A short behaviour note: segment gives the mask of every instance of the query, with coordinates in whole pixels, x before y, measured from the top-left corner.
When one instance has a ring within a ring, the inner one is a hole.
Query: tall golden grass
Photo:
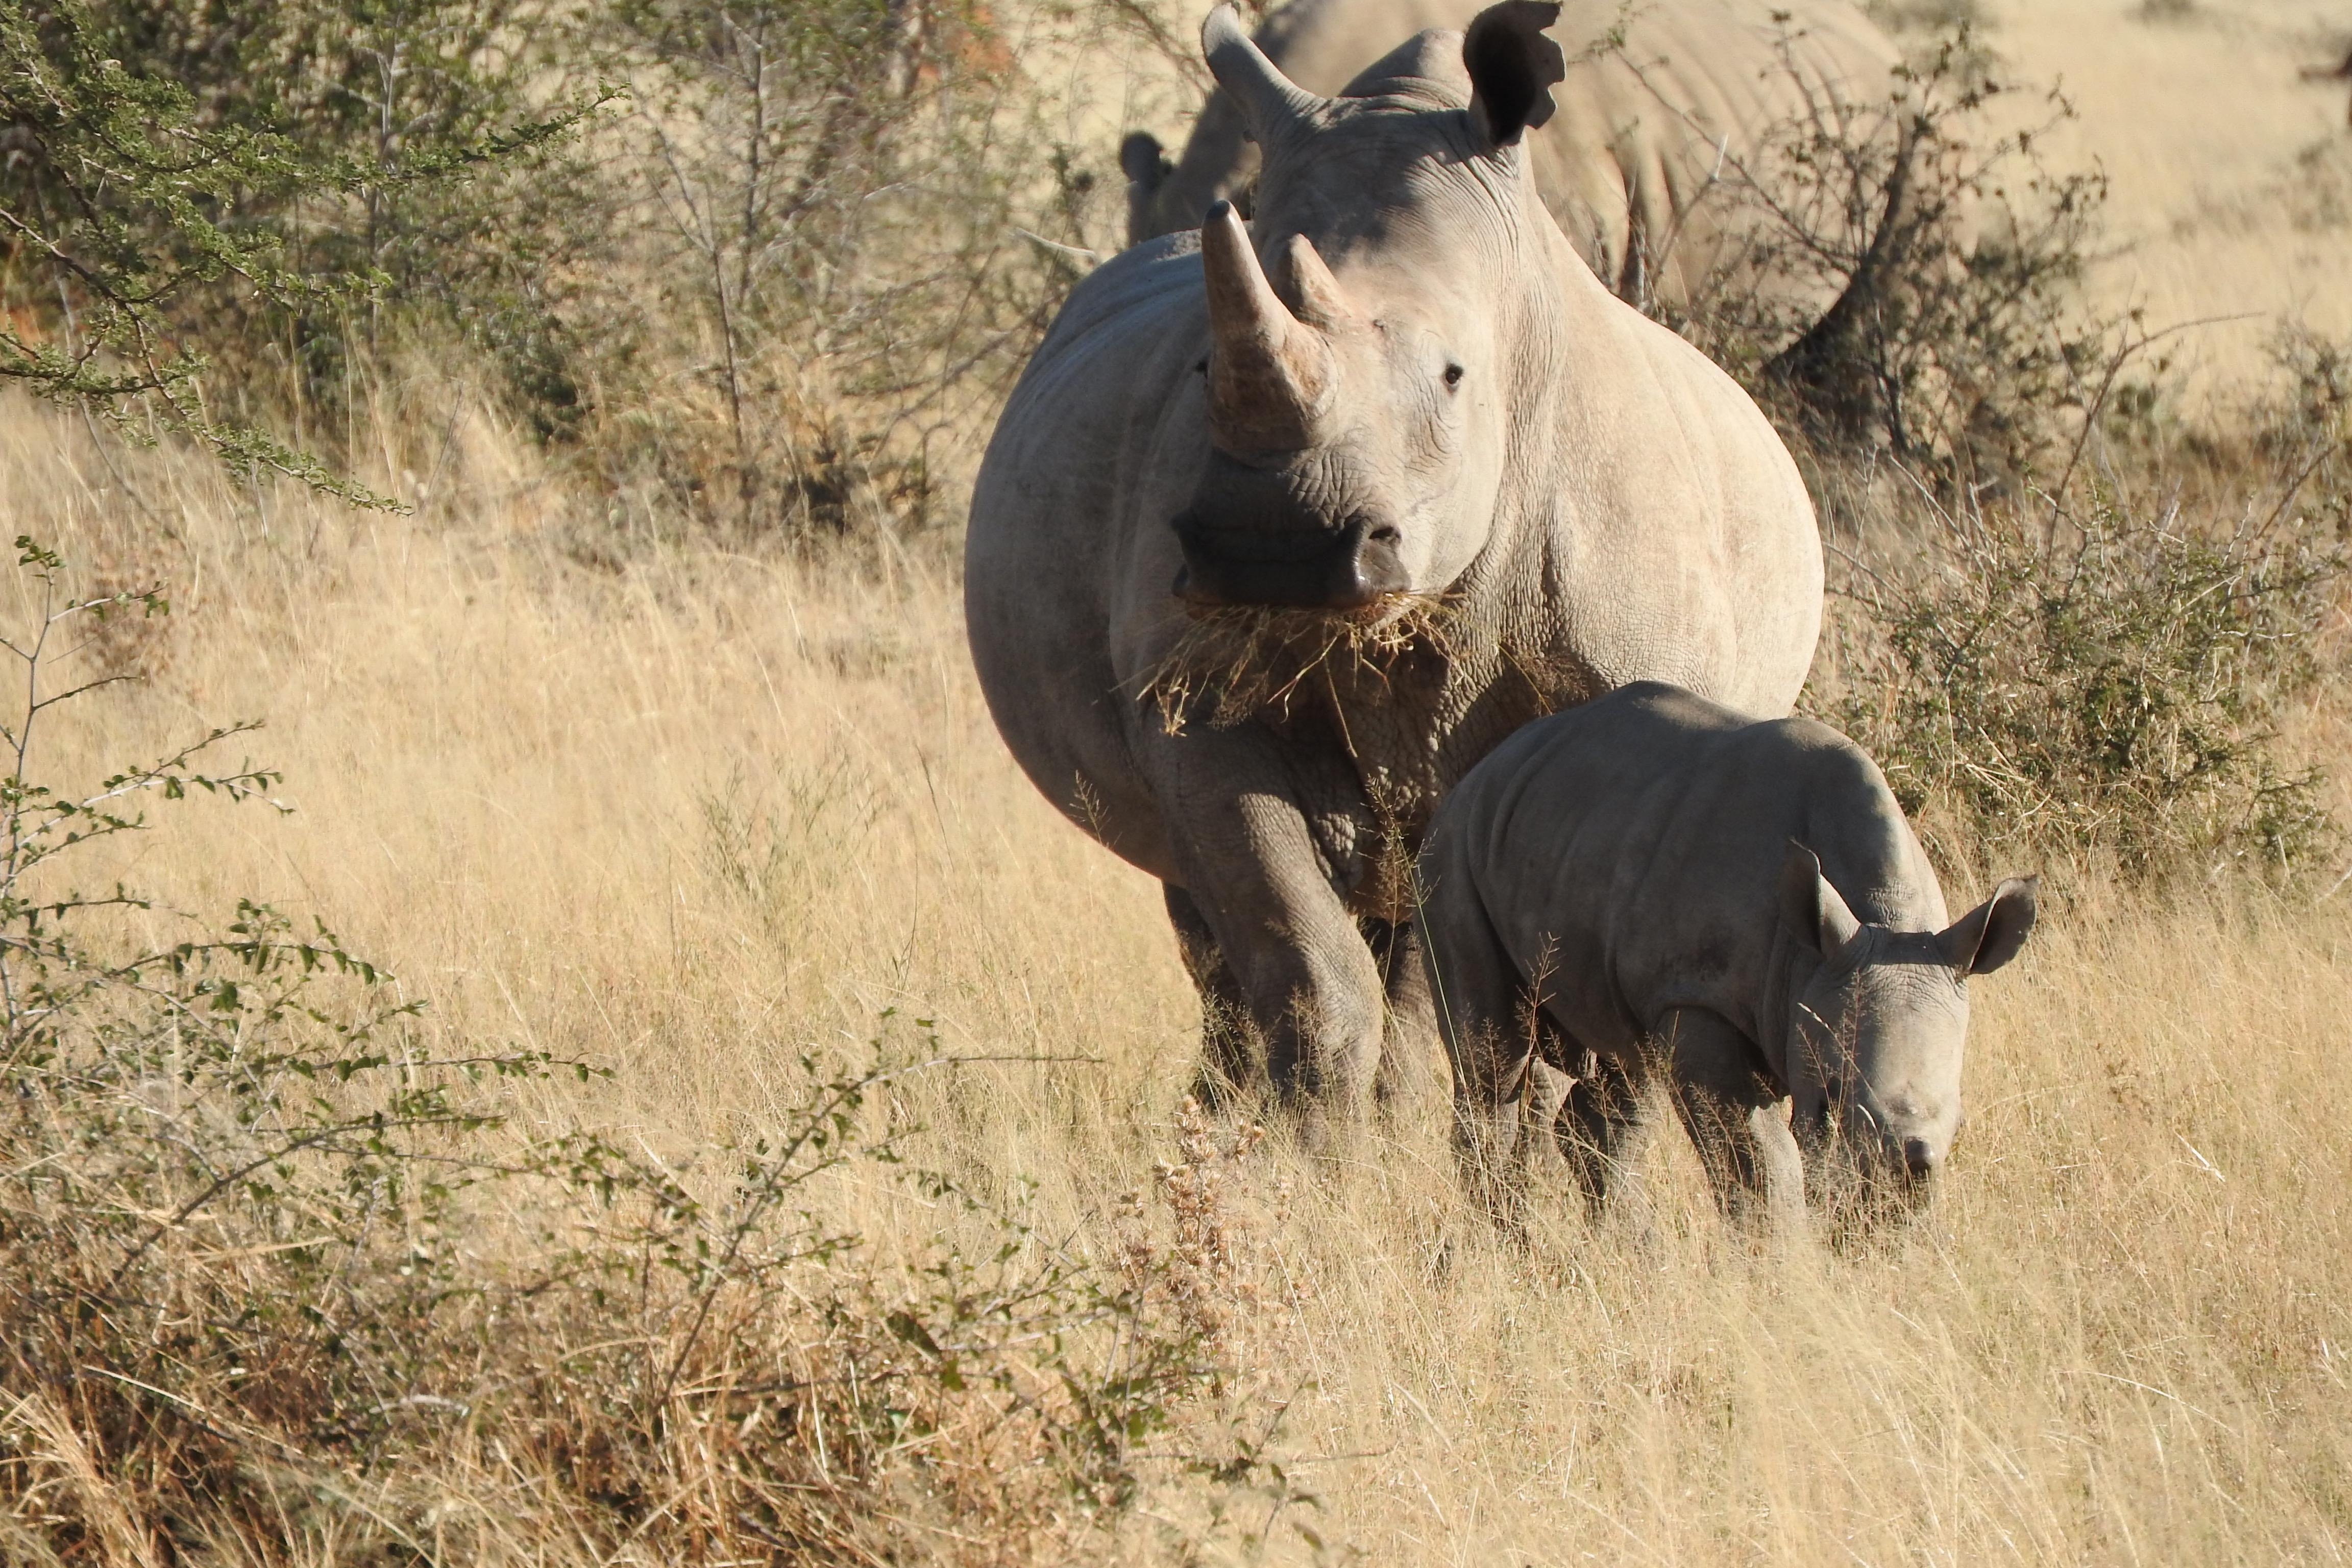
[[[379,388],[365,470],[420,501],[415,517],[356,514],[288,489],[244,490],[177,454],[130,452],[45,409],[0,404],[0,509],[100,589],[163,582],[175,610],[84,649],[81,668],[145,678],[58,722],[47,771],[84,780],[205,726],[262,718],[254,754],[286,770],[287,816],[197,801],[173,808],[104,868],[190,909],[255,896],[324,918],[429,1003],[427,1036],[586,1058],[613,1075],[499,1087],[516,1140],[584,1127],[670,1160],[777,1131],[796,1113],[805,1047],[854,1057],[890,1010],[932,1021],[949,1050],[1005,1059],[909,1080],[893,1100],[910,1157],[1024,1213],[1033,1233],[1106,1272],[1150,1275],[1225,1369],[1148,1443],[1142,1496],[1108,1529],[1038,1525],[993,1543],[933,1522],[842,1546],[843,1560],[1449,1563],[2211,1563],[2340,1561],[2352,1542],[2352,886],[2311,903],[2239,885],[2153,898],[2089,878],[2057,890],[2021,962],[1976,989],[1966,1129],[1942,1195],[1920,1224],[1852,1247],[1739,1237],[1717,1223],[1686,1150],[1664,1149],[1656,1226],[1638,1232],[1549,1193],[1528,1248],[1506,1247],[1458,1194],[1437,1106],[1392,1116],[1333,1163],[1188,1112],[1197,1016],[1154,885],[1085,839],[1023,780],[995,737],[964,655],[952,539],[928,532],[804,559],[638,539],[598,500],[562,486],[464,385],[424,374]],[[2115,9],[2016,6],[2002,37],[2030,75],[2123,37],[2106,77],[2075,76],[2087,147],[2179,145],[2116,173],[2144,250],[2152,321],[2296,303],[2342,312],[2341,277],[2266,240],[2294,221],[2246,206],[2341,102],[2229,86],[2223,132],[2260,147],[2203,165],[2142,56],[2182,72],[2210,51],[2283,65],[2305,24],[2276,5],[2147,27]],[[614,1563],[666,1561],[646,1543],[572,1532],[479,1433],[433,1465],[292,1488],[281,1540],[166,1545],[139,1475],[110,1471],[56,1408],[0,1388],[0,1464],[37,1469],[89,1562]],[[906,1259],[974,1222],[882,1170],[859,1168],[823,1192],[826,1219]],[[2325,703],[2296,722],[2309,749],[2344,755],[2342,712]],[[0,1552],[39,1539],[40,1520],[16,1517]],[[0,620],[24,610],[22,583],[0,582]],[[396,1518],[412,1559],[378,1552]]]
[[[1968,1125],[1941,1201],[1916,1228],[1851,1249],[1747,1242],[1717,1226],[1685,1151],[1670,1149],[1655,1231],[1591,1223],[1558,1193],[1525,1253],[1502,1246],[1457,1194],[1437,1113],[1390,1121],[1338,1164],[1184,1121],[1196,1017],[1152,885],[1084,839],[1026,785],[995,740],[963,655],[951,561],[936,537],[882,543],[866,559],[790,563],[680,547],[587,566],[563,545],[580,503],[546,489],[489,419],[464,420],[435,494],[413,520],[351,514],[288,492],[237,492],[198,465],[95,447],[78,425],[16,405],[0,418],[0,499],[17,525],[115,582],[158,576],[177,588],[166,629],[89,650],[149,679],[57,737],[56,769],[82,776],[197,725],[265,717],[256,752],[286,766],[290,817],[194,805],[140,840],[125,873],[187,906],[257,894],[324,916],[433,1003],[429,1031],[589,1058],[614,1069],[609,1083],[533,1082],[507,1090],[519,1133],[588,1125],[676,1154],[773,1129],[803,1084],[796,1049],[866,1040],[887,1007],[919,1013],[966,1053],[1063,1059],[981,1066],[907,1088],[918,1159],[1026,1205],[1035,1230],[1113,1272],[1141,1260],[1183,1281],[1229,1374],[1155,1441],[1144,1499],[1114,1536],[1054,1537],[1059,1552],[1126,1561],[2223,1563],[2336,1559],[2352,1540],[2352,1058],[2339,1047],[2352,993],[2352,897],[2294,905],[2240,889],[2158,904],[2093,884],[2056,900],[2021,963],[1978,989]],[[845,1183],[827,1201],[887,1254],[961,1223],[879,1173]],[[146,1561],[136,1479],[89,1471],[76,1483],[106,1541],[92,1561]],[[468,1549],[474,1562],[641,1561],[508,1523]],[[17,1413],[9,1447],[71,1469],[72,1433]],[[495,1477],[457,1464],[430,1479],[453,1509],[496,1510]],[[289,1560],[338,1562],[333,1534],[305,1524]],[[1211,1482],[1181,1461],[1234,1461],[1243,1441],[1263,1460]]]
[[[1994,0],[1987,5],[1990,40],[2022,81],[2057,84],[2080,111],[2049,143],[2062,165],[2097,162],[2110,177],[2113,254],[2097,277],[2103,303],[2143,308],[2150,327],[2204,322],[2166,345],[2199,395],[2226,399],[2235,383],[2262,366],[2269,339],[2283,318],[2338,337],[2352,330],[2352,294],[2342,283],[2347,225],[2352,222],[2352,138],[2347,138],[2344,86],[2300,79],[2301,68],[2341,60],[2352,14],[2290,0],[2193,0],[2179,6],[2129,0]]]

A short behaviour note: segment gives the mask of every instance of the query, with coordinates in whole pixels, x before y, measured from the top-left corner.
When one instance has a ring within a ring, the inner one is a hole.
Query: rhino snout
[[[1400,538],[1396,528],[1358,516],[1336,530],[1219,528],[1203,523],[1195,512],[1186,512],[1172,521],[1184,558],[1172,588],[1177,596],[1199,605],[1253,605],[1343,610],[1365,609],[1411,586],[1398,551]]]
[[[1914,1198],[1921,1196],[1933,1185],[1948,1155],[1948,1140],[1916,1135],[1886,1138],[1880,1150],[1879,1168],[1881,1178],[1908,1192]]]
[[[1947,1161],[1959,1118],[1937,1114],[1933,1109],[1905,1094],[1880,1102],[1864,1089],[1845,1105],[1841,1120],[1850,1153],[1866,1174],[1912,1186],[1930,1182]]]

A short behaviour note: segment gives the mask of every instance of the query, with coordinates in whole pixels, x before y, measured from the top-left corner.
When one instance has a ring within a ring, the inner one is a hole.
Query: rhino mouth
[[[1396,529],[1359,515],[1337,529],[1219,528],[1189,510],[1171,521],[1184,557],[1171,589],[1175,595],[1196,606],[1250,605],[1351,611],[1368,609],[1409,590],[1410,584],[1397,551]]]
[[[1885,1128],[1862,1105],[1841,1105],[1843,1085],[1833,1078],[1826,1085],[1828,1103],[1796,1107],[1791,1126],[1804,1152],[1807,1188],[1813,1201],[1832,1215],[1838,1228],[1864,1232],[1921,1215],[1931,1205],[1940,1185],[1938,1175],[1949,1149],[1908,1131]]]
[[[1453,657],[1445,603],[1442,595],[1392,592],[1363,610],[1306,609],[1250,605],[1187,605],[1178,631],[1160,658],[1136,683],[1137,697],[1171,735],[1196,722],[1219,730],[1260,718],[1286,722],[1300,710],[1339,701],[1378,707],[1397,700],[1396,679],[1406,667]]]

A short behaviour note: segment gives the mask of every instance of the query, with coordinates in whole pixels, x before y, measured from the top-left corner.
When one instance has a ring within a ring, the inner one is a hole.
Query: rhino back
[[[1868,758],[1836,731],[1805,719],[1752,722],[1735,710],[1675,688],[1642,683],[1527,726],[1464,779],[1443,806],[1423,862],[1424,878],[1465,878],[1523,976],[1545,970],[1550,1013],[1573,1037],[1597,1049],[1627,1049],[1671,1007],[1705,1006],[1763,1040],[1786,953],[1778,923],[1778,879],[1791,838],[1809,844],[1859,916],[1915,930],[1941,927],[1941,897],[1884,780]]]
[[[1721,368],[1676,333],[1606,298],[1578,314],[1579,353],[1613,367],[1610,374],[1583,377],[1563,393],[1569,405],[1553,454],[1560,470],[1530,478],[1524,488],[1556,509],[1548,524],[1558,560],[1555,593],[1603,690],[1638,680],[1672,680],[1754,716],[1787,713],[1803,683],[1819,633],[1823,573],[1820,542],[1801,475],[1763,413]],[[1604,334],[1617,353],[1593,353]]]

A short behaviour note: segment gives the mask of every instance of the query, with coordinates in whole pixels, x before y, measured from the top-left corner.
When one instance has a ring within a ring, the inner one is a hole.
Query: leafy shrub
[[[509,185],[479,179],[545,151],[581,122],[583,103],[536,115],[523,105],[520,61],[483,65],[519,18],[506,0],[399,0],[359,8],[307,4],[192,7],[146,0],[0,0],[0,112],[9,153],[0,168],[0,220],[7,244],[0,280],[0,375],[105,415],[127,433],[187,432],[241,470],[275,469],[358,501],[381,500],[275,433],[320,403],[335,408],[354,339],[372,341],[385,307],[434,294],[460,315],[494,297],[480,278],[528,272],[529,250],[495,267],[500,235],[521,235]]]
[[[635,0],[590,13],[565,47],[579,68],[627,88],[630,111],[602,139],[614,177],[607,197],[620,287],[597,295],[610,343],[596,363],[606,416],[598,433],[604,478],[650,480],[672,506],[745,538],[853,532],[894,521],[924,522],[940,510],[943,462],[971,427],[982,430],[1086,258],[1093,179],[1056,135],[1046,100],[1014,61],[989,7],[973,0]],[[1064,24],[1041,19],[1027,46],[1046,52],[1073,45]]]
[[[2352,543],[2352,348],[2302,328],[2284,328],[2272,342],[2272,358],[2283,375],[2284,389],[2257,404],[2252,416],[2254,453],[2262,465],[2283,478],[2280,499],[2272,510],[2278,517],[2302,499],[2309,498],[2303,529],[2330,531],[2339,544]]]
[[[1722,287],[1696,300],[1675,324],[1828,452],[1884,451],[1915,472],[1952,483],[2018,474],[2046,458],[2099,398],[2101,374],[2138,348],[2127,321],[2109,321],[2084,309],[2079,289],[2095,247],[2106,184],[2097,172],[2054,173],[2038,151],[2050,128],[2074,115],[2064,99],[2049,93],[2039,123],[1986,140],[1984,110],[1995,98],[2014,95],[1965,20],[1948,28],[1902,70],[1886,102],[1836,104],[1765,132],[1751,161],[1731,160],[1721,190],[1705,198],[1746,205],[1758,233],[1749,275],[1810,282],[1837,304],[1818,321],[1791,316],[1807,291],[1759,293]]]
[[[273,468],[363,502],[384,500],[346,477],[372,388],[393,357],[471,344],[531,431],[577,450],[577,476],[659,516],[724,524],[738,541],[845,532],[938,515],[967,449],[1090,251],[1094,181],[1050,123],[1059,107],[1015,65],[988,6],[978,0],[635,1],[585,8],[542,0],[241,0],[194,7],[162,0],[0,0],[0,112],[12,140],[0,177],[0,374],[110,416],[126,434],[192,433],[245,472]],[[1024,41],[1040,50],[1076,47],[1093,23],[1058,10],[1040,16]]]
[[[1941,33],[1878,117],[1845,110],[1783,127],[1732,194],[1759,209],[1771,264],[1840,291],[1838,306],[1773,358],[1759,350],[1804,328],[1764,300],[1717,293],[1677,326],[1718,354],[1796,434],[1839,551],[1832,708],[1947,853],[2105,858],[2143,879],[2242,863],[2274,874],[2297,870],[2334,842],[2317,767],[2289,759],[2278,738],[2282,720],[2319,673],[2318,634],[2344,577],[2347,378],[2340,351],[2306,334],[2280,341],[2288,389],[2233,428],[2171,426],[2158,331],[2135,316],[2105,318],[2083,300],[2105,189],[2098,174],[2054,174],[2039,155],[2042,138],[2073,110],[2053,94],[2043,124],[1981,142],[1979,110],[2009,88],[1965,21]]]
[[[208,772],[203,759],[251,728],[238,725],[76,795],[32,782],[35,736],[88,687],[55,682],[59,646],[91,617],[160,611],[153,591],[66,598],[56,557],[19,541],[46,610],[30,636],[5,644],[28,695],[3,731],[11,773],[0,785],[0,1552],[13,1562],[545,1559],[554,1550],[601,1562],[627,1546],[655,1560],[1000,1560],[1076,1542],[1133,1501],[1138,1446],[1208,1373],[1200,1334],[1142,1284],[1103,1278],[937,1177],[912,1177],[962,1224],[893,1268],[824,1214],[846,1166],[899,1157],[895,1137],[868,1134],[901,1077],[953,1068],[927,1031],[847,1067],[804,1057],[805,1090],[766,1138],[678,1163],[581,1131],[533,1138],[503,1125],[496,1088],[503,1079],[598,1076],[591,1066],[515,1050],[436,1051],[389,978],[332,935],[247,902],[221,930],[147,945],[139,932],[168,916],[126,889],[83,895],[65,880],[93,847],[143,826],[131,803],[201,793],[264,801],[276,775],[250,765]]]
[[[2145,878],[2243,865],[2276,873],[2301,869],[2335,842],[2336,831],[2318,798],[2320,771],[2282,759],[2276,728],[2287,704],[2318,676],[2317,633],[2346,575],[2344,556],[2256,524],[2220,535],[2200,531],[2174,512],[2139,513],[2108,494],[2080,517],[2048,500],[2035,513],[2013,503],[1932,510],[1937,523],[1917,547],[1876,566],[1850,565],[1843,588],[1862,622],[1846,621],[1838,718],[1881,763],[1898,797],[1955,856],[1979,849],[2063,858],[2110,856],[2126,873]]]
[[[236,312],[210,325],[238,385],[257,392],[269,375],[314,422],[346,413],[351,383],[389,338],[460,333],[488,353],[546,435],[578,415],[562,278],[586,244],[569,215],[593,192],[594,172],[572,134],[588,107],[610,97],[592,83],[567,91],[548,47],[554,13],[539,0],[369,0],[357,5],[306,0],[191,6],[166,0],[90,0],[110,51],[140,71],[183,86],[198,123],[277,135],[311,159],[342,162],[357,179],[339,198],[245,199],[246,216],[283,234],[286,266],[302,277],[368,279],[364,299],[302,300],[295,308]]]

